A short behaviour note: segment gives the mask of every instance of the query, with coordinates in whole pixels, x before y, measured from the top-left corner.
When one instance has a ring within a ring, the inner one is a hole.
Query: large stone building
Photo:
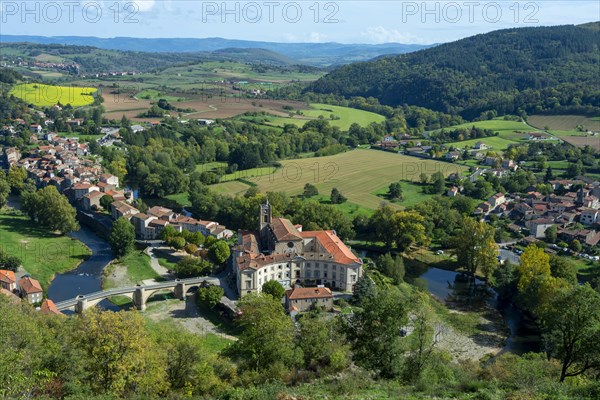
[[[237,286],[240,296],[251,293],[259,293],[264,283],[270,280],[276,280],[287,288],[298,285],[307,286],[316,286],[321,285],[336,290],[350,292],[362,273],[362,260],[358,257],[339,239],[334,231],[302,231],[301,225],[295,225],[285,218],[273,218],[268,202],[260,207],[260,223],[258,232],[238,232],[238,243],[233,257],[237,280]]]

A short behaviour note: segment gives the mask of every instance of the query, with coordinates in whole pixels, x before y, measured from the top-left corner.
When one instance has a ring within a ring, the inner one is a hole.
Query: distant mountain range
[[[229,49],[263,49],[278,53],[296,62],[320,67],[346,64],[359,61],[366,61],[383,55],[402,54],[434,46],[430,45],[405,44],[397,43],[375,44],[344,44],[331,42],[327,43],[285,43],[241,40],[218,38],[141,38],[123,37],[107,38],[72,36],[59,36],[53,37],[18,35],[4,35],[0,35],[0,43],[23,42],[42,44],[55,44],[85,46],[90,46],[103,49],[159,53],[163,52],[177,53],[211,52]]]

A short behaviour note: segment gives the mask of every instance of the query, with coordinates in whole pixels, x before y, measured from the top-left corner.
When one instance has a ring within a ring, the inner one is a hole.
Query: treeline
[[[493,130],[480,128],[474,126],[468,129],[466,128],[456,129],[447,131],[444,129],[432,135],[432,139],[443,142],[454,141],[462,141],[472,139],[483,138],[497,135]]]
[[[600,94],[597,84],[597,44],[600,40],[600,31],[592,26],[567,26],[508,29],[475,36],[412,53],[344,66],[320,79],[306,89],[319,93],[340,95],[348,98],[354,96],[375,97],[383,104],[394,106],[405,104],[415,105],[451,114],[459,114],[470,121],[493,109],[498,115],[531,113],[599,112]]]

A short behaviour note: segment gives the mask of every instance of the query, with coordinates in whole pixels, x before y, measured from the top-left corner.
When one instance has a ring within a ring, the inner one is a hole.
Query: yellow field
[[[357,149],[333,156],[282,161],[283,167],[276,170],[274,174],[246,179],[257,184],[261,192],[274,191],[283,191],[291,195],[296,195],[302,193],[304,185],[308,183],[314,184],[318,189],[320,194],[328,196],[334,186],[338,188],[348,201],[370,209],[376,209],[383,200],[372,193],[384,186],[399,180],[416,181],[423,172],[429,175],[439,171],[445,175],[466,170],[464,166],[442,162],[411,157],[382,151],[366,149]],[[235,195],[245,189],[238,184],[232,185],[218,184],[218,192]]]
[[[42,107],[52,106],[58,103],[65,105],[69,104],[74,107],[81,107],[93,103],[94,99],[93,95],[97,89],[90,87],[80,87],[58,86],[39,84],[23,84],[17,85],[11,89],[10,94],[22,99],[31,104]]]

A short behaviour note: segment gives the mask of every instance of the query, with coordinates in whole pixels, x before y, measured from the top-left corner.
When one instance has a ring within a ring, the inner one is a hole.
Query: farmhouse
[[[238,232],[238,244],[234,250],[234,270],[236,274],[238,291],[241,296],[251,293],[260,293],[264,283],[273,279],[288,288],[300,285],[316,286],[320,285],[344,291],[351,291],[355,283],[362,274],[362,260],[353,254],[349,248],[339,239],[334,231],[303,231],[301,226],[293,224],[285,218],[273,218],[269,202],[260,206],[260,222],[258,232]]]

